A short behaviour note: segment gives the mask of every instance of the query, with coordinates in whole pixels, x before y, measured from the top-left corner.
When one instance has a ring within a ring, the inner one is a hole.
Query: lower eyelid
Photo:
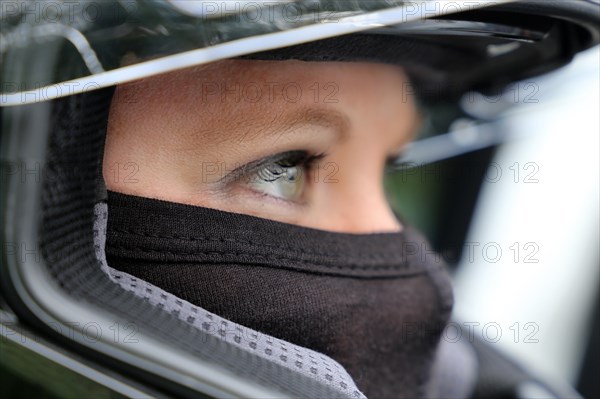
[[[306,206],[306,203],[299,201],[295,201],[287,200],[282,198],[276,197],[266,193],[260,192],[249,187],[242,189],[248,194],[252,195],[253,197],[264,201],[265,199],[276,202],[276,203],[281,204],[287,207],[302,207]]]

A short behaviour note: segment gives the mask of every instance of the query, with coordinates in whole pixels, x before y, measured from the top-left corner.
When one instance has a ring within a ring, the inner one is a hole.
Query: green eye
[[[254,171],[248,183],[249,186],[256,191],[262,193],[278,198],[290,201],[297,201],[301,198],[305,188],[307,168],[305,158],[300,162],[289,162],[293,159],[285,159],[269,162],[262,165],[258,169]]]
[[[242,185],[256,192],[287,201],[298,202],[302,201],[310,173],[315,167],[315,163],[326,156],[326,154],[311,155],[308,151],[298,150],[285,152],[254,161],[237,168],[221,179],[220,184],[224,187],[234,187]]]

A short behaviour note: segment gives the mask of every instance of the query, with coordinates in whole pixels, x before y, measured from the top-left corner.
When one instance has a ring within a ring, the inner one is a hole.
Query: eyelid
[[[276,154],[247,163],[236,168],[218,180],[218,184],[225,186],[226,185],[238,180],[241,177],[246,176],[259,170],[266,165],[279,162],[286,160],[297,158],[296,162],[299,164],[304,160],[310,157],[308,152],[303,150],[294,150]]]

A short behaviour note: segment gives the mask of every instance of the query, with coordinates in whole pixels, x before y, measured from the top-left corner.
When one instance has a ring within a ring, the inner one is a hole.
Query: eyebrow
[[[288,133],[294,129],[299,127],[313,125],[332,129],[338,135],[338,139],[342,139],[347,135],[351,125],[350,118],[344,113],[334,109],[308,107],[307,105],[291,113],[276,114],[270,123],[265,124],[259,131],[252,135],[253,138],[271,136],[281,136]]]

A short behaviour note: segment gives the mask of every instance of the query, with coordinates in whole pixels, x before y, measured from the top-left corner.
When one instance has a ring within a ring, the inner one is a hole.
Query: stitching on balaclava
[[[95,205],[94,236],[94,243],[96,255],[101,264],[102,271],[106,273],[112,281],[139,297],[143,298],[153,305],[165,309],[196,328],[243,349],[254,353],[261,357],[320,381],[346,395],[350,393],[356,397],[366,399],[356,386],[352,378],[339,363],[327,356],[320,353],[259,332],[230,321],[196,306],[145,281],[110,267],[107,263],[105,251],[108,211],[106,203],[99,203]]]

